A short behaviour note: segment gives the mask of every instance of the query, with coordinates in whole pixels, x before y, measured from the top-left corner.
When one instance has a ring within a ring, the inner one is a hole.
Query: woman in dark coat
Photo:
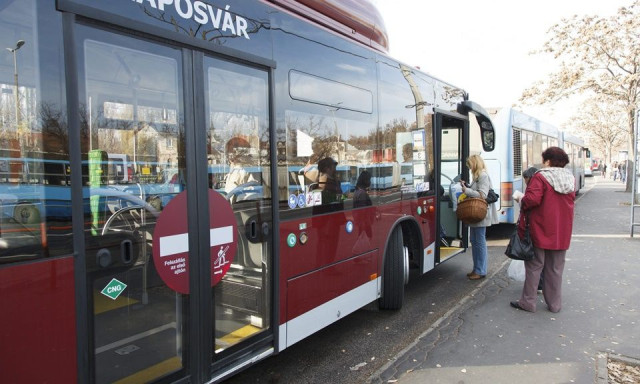
[[[542,152],[543,168],[532,177],[520,202],[522,211],[529,223],[531,237],[534,247],[535,257],[531,260],[525,262],[525,280],[521,297],[518,301],[514,301],[510,303],[512,307],[532,312],[536,311],[537,287],[541,272],[544,271],[543,295],[548,308],[552,312],[559,312],[561,308],[561,287],[566,251],[570,245],[574,214],[575,178],[564,166],[570,162],[566,153],[559,147],[551,147]]]

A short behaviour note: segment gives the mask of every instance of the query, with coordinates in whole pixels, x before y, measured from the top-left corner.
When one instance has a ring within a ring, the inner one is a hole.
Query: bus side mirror
[[[457,109],[458,113],[465,115],[472,112],[476,118],[481,130],[482,145],[485,152],[493,151],[495,147],[495,139],[494,128],[489,115],[483,107],[472,101],[466,100],[458,104]]]
[[[484,128],[481,132],[482,143],[484,151],[489,152],[494,150],[495,146],[495,135],[493,130],[484,130]]]

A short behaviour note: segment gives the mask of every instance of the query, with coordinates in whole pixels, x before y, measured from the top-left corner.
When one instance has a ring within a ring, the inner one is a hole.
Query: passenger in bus
[[[470,280],[476,280],[484,278],[487,272],[487,261],[488,253],[486,241],[486,227],[490,226],[493,224],[498,224],[498,214],[494,204],[489,204],[485,218],[479,222],[474,224],[469,224],[470,230],[470,238],[472,246],[472,256],[474,266],[473,271],[468,273],[467,276]],[[465,181],[461,179],[462,191],[467,197],[486,198],[489,190],[493,188],[483,159],[478,155],[471,155],[467,160],[467,164],[472,174],[473,180],[468,186]]]
[[[300,183],[302,185],[310,185],[314,183],[317,183],[318,179],[318,169],[312,157],[309,158],[305,166],[299,171],[299,175],[304,177]]]
[[[444,196],[445,192],[444,187],[440,184],[436,184],[435,170],[431,170],[429,173],[428,184],[428,189],[426,195],[431,196],[432,196],[436,194],[436,185],[438,188],[439,194],[441,197]]]
[[[318,189],[322,191],[322,203],[325,204],[339,201],[341,200],[342,192],[340,184],[336,177],[337,162],[332,157],[326,157],[318,162]]]
[[[539,282],[540,274],[544,271],[543,295],[549,310],[554,313],[561,311],[561,287],[566,251],[570,245],[574,215],[575,178],[564,166],[569,163],[569,158],[563,149],[557,147],[549,147],[542,154],[543,168],[531,178],[525,193],[520,202],[521,208],[528,218],[531,238],[534,246],[535,257],[529,261],[525,261],[525,280],[520,300],[509,302],[512,307],[532,312],[536,311],[537,296],[536,287]]]
[[[354,208],[355,208],[373,205],[370,197],[368,194],[368,190],[371,185],[371,173],[365,170],[364,169],[359,176],[356,183],[355,190],[353,198],[353,204]]]
[[[373,237],[372,228],[375,217],[375,211],[370,209],[366,209],[362,210],[357,210],[353,211],[354,220],[357,226],[362,229],[359,234],[353,249],[353,254],[359,254],[371,250],[372,246],[370,241]],[[356,183],[355,191],[353,197],[353,208],[372,206],[372,201],[368,193],[368,191],[371,185],[371,173],[365,170],[360,173]]]

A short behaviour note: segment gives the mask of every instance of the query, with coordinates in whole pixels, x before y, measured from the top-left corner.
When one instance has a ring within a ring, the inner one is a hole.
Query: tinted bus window
[[[45,13],[43,9],[37,14],[39,5],[30,1],[6,1],[0,8],[0,45],[7,47],[5,64],[0,71],[1,102],[5,108],[0,109],[2,128],[0,159],[0,235],[3,245],[0,249],[0,264],[68,254],[72,252],[71,231],[71,212],[68,143],[65,101],[61,98],[64,80],[62,76],[62,44],[60,38],[60,18]],[[47,84],[47,89],[40,88],[41,84]]]
[[[351,207],[358,176],[372,161],[375,151],[374,146],[376,135],[368,115],[326,109],[321,113],[316,114],[292,111],[287,111],[286,116],[287,137],[286,154],[287,161],[279,167],[279,172],[289,175],[285,180],[292,180],[287,189],[282,191],[280,198],[281,203],[287,210],[326,205],[331,205],[330,209],[341,209]],[[300,200],[294,205],[288,202],[294,196]],[[362,115],[365,120],[357,120],[352,117]],[[325,209],[315,209],[314,213],[322,213]],[[350,118],[340,116],[350,114]]]

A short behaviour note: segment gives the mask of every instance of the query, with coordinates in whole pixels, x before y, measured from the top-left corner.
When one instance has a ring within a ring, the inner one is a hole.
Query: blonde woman
[[[486,217],[481,221],[474,224],[469,224],[470,230],[470,237],[472,248],[472,255],[474,267],[472,272],[468,273],[467,276],[470,280],[476,280],[484,278],[487,273],[487,264],[488,252],[486,242],[486,227],[490,226],[498,223],[498,215],[495,204],[489,204]],[[463,180],[461,183],[463,192],[467,197],[486,198],[489,190],[493,188],[483,160],[479,155],[471,155],[467,160],[467,165],[472,174],[472,182],[468,186]]]

